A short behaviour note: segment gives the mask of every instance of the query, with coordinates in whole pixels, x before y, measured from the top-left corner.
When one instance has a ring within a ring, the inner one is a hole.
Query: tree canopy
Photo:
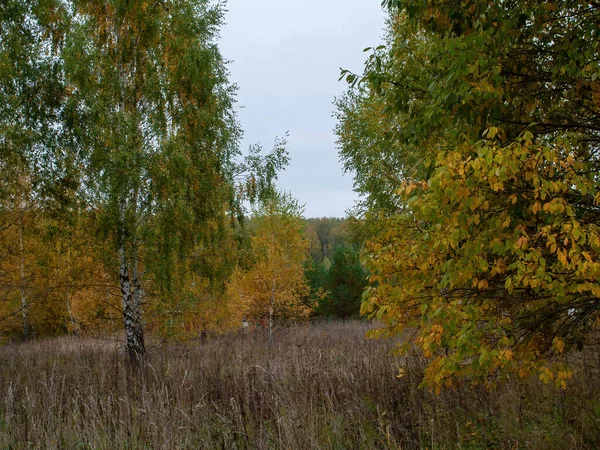
[[[216,41],[223,18],[223,5],[209,0],[151,2],[133,1],[5,1],[0,7],[0,71],[3,81],[0,90],[0,167],[5,175],[0,184],[0,234],[19,238],[15,259],[0,255],[0,270],[6,273],[6,309],[13,309],[19,292],[25,335],[31,296],[39,290],[45,294],[61,291],[66,297],[65,306],[71,312],[75,286],[92,264],[78,274],[73,272],[77,244],[86,247],[95,263],[104,263],[103,283],[108,293],[107,305],[121,310],[127,338],[127,347],[132,360],[139,361],[144,354],[144,323],[159,316],[169,323],[180,322],[174,318],[199,309],[194,303],[206,302],[210,310],[224,294],[225,284],[237,263],[246,200],[253,201],[271,196],[277,171],[288,162],[284,139],[278,142],[273,152],[264,156],[256,145],[244,161],[238,146],[241,133],[233,110],[235,87],[228,81],[228,72]],[[60,284],[49,289],[34,261],[41,260],[39,247],[54,246],[61,249],[47,254],[65,276]],[[76,232],[80,225],[93,230],[83,242],[64,243],[65,230]],[[117,281],[121,306],[115,305],[112,286]],[[35,242],[33,236],[48,238],[44,243]],[[144,319],[143,308],[150,314]]]
[[[307,320],[312,310],[304,303],[309,291],[304,271],[304,263],[308,255],[308,241],[304,238],[303,227],[302,210],[295,199],[286,193],[276,193],[273,197],[267,199],[256,208],[253,220],[253,229],[250,267],[246,270],[241,266],[233,276],[228,289],[245,318],[257,321],[263,319],[268,320],[269,336],[271,340],[275,324]]]
[[[589,1],[539,2],[412,2],[384,1],[391,14],[385,45],[371,50],[363,76],[343,72],[353,87],[338,103],[340,152],[347,169],[355,173],[355,189],[367,195],[364,206],[371,233],[364,262],[372,274],[362,312],[382,320],[386,328],[373,334],[414,332],[412,340],[430,361],[424,383],[438,389],[460,375],[492,384],[500,376],[537,374],[542,380],[563,386],[571,374],[560,358],[566,350],[584,345],[589,331],[600,324],[600,224],[599,163],[600,125],[599,5]]]

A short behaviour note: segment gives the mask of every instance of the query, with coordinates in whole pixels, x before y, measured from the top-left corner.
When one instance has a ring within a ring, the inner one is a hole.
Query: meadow
[[[565,391],[536,380],[513,379],[490,392],[481,386],[461,385],[437,395],[419,387],[424,363],[416,354],[401,358],[391,355],[392,341],[363,339],[370,324],[361,320],[277,329],[272,346],[263,332],[244,332],[181,344],[150,342],[147,363],[141,370],[131,366],[118,340],[83,337],[65,337],[0,346],[0,449],[422,449],[594,449],[600,442],[600,356],[591,350],[577,356],[576,374]],[[404,368],[404,376],[398,377],[400,367]]]

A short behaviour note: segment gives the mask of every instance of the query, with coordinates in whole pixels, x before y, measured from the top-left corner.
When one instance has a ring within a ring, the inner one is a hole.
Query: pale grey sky
[[[380,44],[385,15],[378,0],[227,0],[226,26],[221,30],[220,48],[224,57],[230,61],[231,81],[238,85],[238,117],[244,132],[242,150],[254,143],[261,143],[265,150],[270,150],[276,137],[282,137],[289,130],[288,148],[292,162],[279,177],[278,187],[289,191],[306,206],[305,217],[334,216],[343,217],[356,200],[350,174],[343,176],[335,143],[333,109],[334,97],[341,95],[346,87],[345,81],[338,82],[341,67],[361,73],[366,55],[362,49]]]

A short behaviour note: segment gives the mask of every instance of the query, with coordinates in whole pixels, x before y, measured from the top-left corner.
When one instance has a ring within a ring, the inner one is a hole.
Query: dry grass
[[[594,370],[583,368],[565,392],[533,381],[515,381],[491,393],[484,390],[462,388],[436,396],[418,388],[423,363],[415,357],[401,361],[389,355],[390,342],[363,340],[368,323],[350,322],[280,330],[272,349],[262,334],[242,334],[216,338],[205,344],[167,345],[151,348],[147,367],[140,373],[128,365],[123,350],[112,342],[82,338],[64,338],[0,347],[0,449],[222,449],[245,448],[268,449],[500,448],[593,449],[600,440],[600,378]],[[397,379],[398,365],[405,365],[406,377]]]

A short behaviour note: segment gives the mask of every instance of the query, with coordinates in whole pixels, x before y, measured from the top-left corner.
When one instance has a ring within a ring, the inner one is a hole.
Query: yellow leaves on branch
[[[419,189],[424,191],[428,189],[428,185],[427,181],[414,181],[410,182],[406,181],[402,183],[401,187],[396,190],[396,195],[403,197],[407,197],[411,195],[414,191]]]
[[[559,337],[555,337],[553,340],[553,346],[554,348],[559,354],[564,352],[565,347],[565,343],[563,339]]]
[[[259,319],[271,315],[280,321],[306,320],[311,315],[311,309],[303,303],[310,290],[305,278],[303,264],[307,256],[308,242],[304,237],[300,217],[273,209],[266,211],[256,219],[256,228],[252,241],[252,253],[255,261],[249,270],[237,269],[228,287],[229,295],[238,299],[241,310],[245,316],[255,319]]]
[[[564,388],[572,375],[568,368],[547,362],[548,348],[552,356],[561,355],[568,351],[567,339],[539,334],[525,335],[518,346],[516,337],[524,318],[542,309],[567,311],[582,298],[600,301],[600,227],[586,217],[582,204],[597,204],[600,193],[566,143],[552,147],[536,146],[530,133],[522,140],[503,147],[494,143],[501,130],[489,129],[483,142],[439,154],[435,172],[427,181],[407,181],[395,192],[407,206],[395,214],[380,219],[380,231],[366,246],[365,261],[372,274],[362,311],[366,316],[379,318],[389,333],[408,328],[417,329],[412,341],[430,361],[424,383],[438,391],[456,376],[497,378],[498,373],[517,373],[521,378],[535,374],[543,381]],[[564,313],[550,318],[546,326],[553,331],[565,318]],[[597,312],[585,320],[600,322]]]
[[[543,383],[548,384],[553,382],[557,388],[566,389],[568,380],[572,379],[573,375],[572,371],[566,368],[553,370],[550,366],[542,366],[539,370],[539,378]]]

